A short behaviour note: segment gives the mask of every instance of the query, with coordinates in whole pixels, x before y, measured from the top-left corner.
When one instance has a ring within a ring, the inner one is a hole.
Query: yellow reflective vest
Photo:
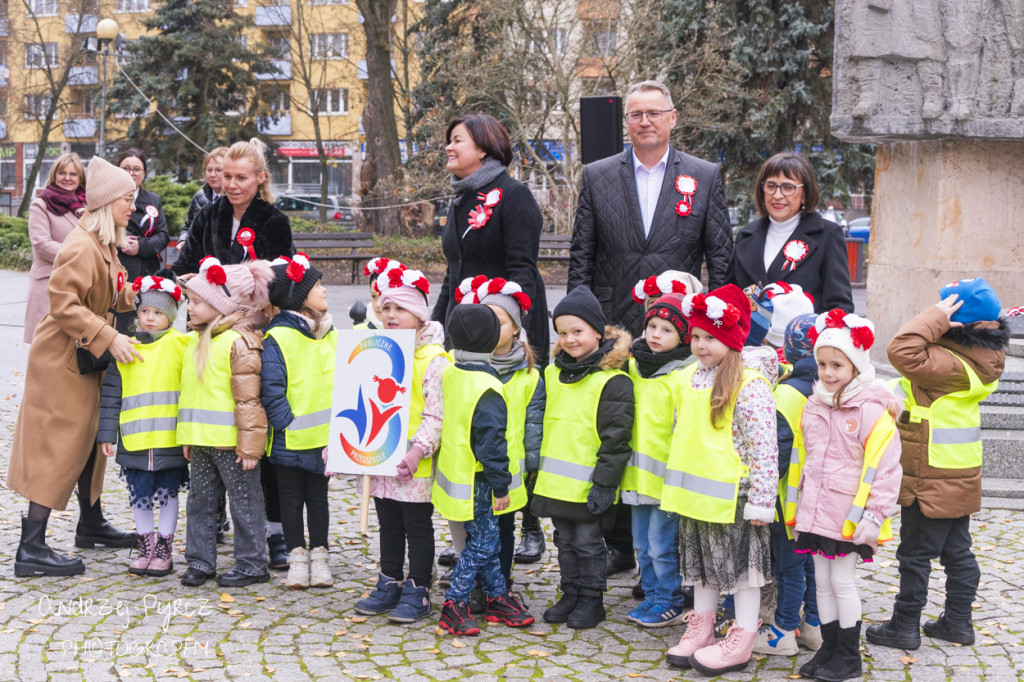
[[[527,492],[523,479],[525,468],[525,429],[528,407],[540,380],[540,372],[536,368],[517,370],[503,386],[503,396],[506,402],[508,423],[506,434],[509,469],[512,478],[509,488],[510,501],[509,512],[523,508],[527,502]]]
[[[790,384],[778,384],[774,391],[778,411],[785,420],[793,435],[791,451],[787,453],[779,452],[779,458],[788,457],[789,461],[787,476],[779,479],[779,498],[783,506],[783,518],[777,521],[783,521],[787,518],[795,518],[795,514],[800,476],[804,460],[801,454],[803,443],[803,437],[801,429],[801,416],[808,398]],[[793,539],[791,526],[786,525],[788,539]]]
[[[158,340],[152,343],[133,346],[145,362],[117,363],[121,379],[121,407],[119,421],[121,438],[126,451],[137,451],[161,448],[174,448],[177,444],[176,435],[179,392],[182,374],[182,366],[188,337],[171,328]]]
[[[552,363],[545,370],[546,403],[540,467],[533,494],[556,500],[574,503],[585,503],[591,487],[594,470],[598,460],[597,456],[601,443],[597,428],[597,415],[601,394],[608,381],[618,375],[626,375],[621,370],[611,369],[590,373],[578,381],[566,384],[559,381],[559,369]]]
[[[287,377],[286,398],[294,416],[293,420],[284,431],[286,447],[290,450],[306,450],[326,447],[328,443],[337,348],[337,334],[333,328],[321,339],[313,339],[297,329],[285,326],[274,326],[266,333],[266,337],[272,337],[280,349],[285,362]],[[270,451],[272,436],[268,441],[267,451]]]
[[[198,445],[228,449],[237,447],[237,429],[235,423],[235,402],[231,387],[232,372],[230,359],[232,344],[241,335],[236,331],[228,329],[211,338],[202,381],[198,378],[195,352],[199,338],[195,333],[188,334],[188,344],[185,350],[182,368],[176,440],[178,444]]]
[[[711,421],[711,387],[699,390],[692,387],[691,380],[698,364],[694,364],[682,371],[676,397],[677,421],[672,439],[660,506],[664,510],[706,522],[727,524],[734,522],[740,480],[749,474],[749,467],[744,465],[732,442],[732,421],[735,405],[730,405],[721,422],[720,428],[713,428]],[[744,368],[741,388],[752,381],[767,381],[760,372]]]
[[[426,370],[430,363],[435,357],[444,356],[449,363],[451,359],[442,346],[438,344],[426,344],[416,349],[414,353],[413,368],[413,381],[411,390],[407,440],[411,440],[419,428],[422,421],[422,415],[425,405],[423,390],[423,381]],[[433,472],[433,462],[432,453],[427,453],[422,459],[413,475],[417,478],[429,478]]]
[[[650,378],[643,378],[639,373],[635,359],[630,359],[628,369],[629,375],[633,382],[635,405],[635,415],[631,443],[633,453],[624,471],[620,491],[634,491],[644,496],[660,501],[675,419],[674,394],[683,370],[677,370]]]
[[[982,466],[982,444],[980,402],[998,389],[998,379],[984,385],[970,365],[952,351],[944,349],[951,353],[963,366],[970,381],[969,389],[940,396],[929,408],[916,405],[910,380],[905,377],[901,378],[892,389],[903,400],[911,423],[919,423],[923,420],[928,420],[929,432],[929,465],[934,468],[949,469],[967,469]]]
[[[501,395],[503,387],[499,379],[488,372],[464,370],[451,365],[446,367],[442,376],[442,390],[444,398],[445,410],[435,476],[431,494],[431,501],[444,518],[453,521],[468,521],[474,518],[473,499],[475,473],[483,470],[472,449],[472,418],[480,399],[490,389]],[[507,513],[513,509],[507,509],[500,513]]]

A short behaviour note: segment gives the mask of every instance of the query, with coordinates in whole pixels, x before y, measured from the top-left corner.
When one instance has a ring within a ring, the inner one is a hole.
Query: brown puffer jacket
[[[1003,372],[1009,333],[1004,322],[980,322],[960,328],[950,328],[948,317],[938,307],[932,306],[904,325],[887,347],[889,361],[902,375],[910,380],[915,402],[922,407],[928,407],[941,396],[969,388],[970,382],[963,365],[946,350],[952,351],[971,367],[984,384],[998,379]],[[916,499],[924,516],[931,518],[959,518],[979,511],[981,504],[981,468],[959,469],[940,469],[931,467],[928,462],[929,432],[927,419],[915,424],[909,422],[909,413],[904,411],[897,423],[903,445],[902,456],[903,477],[898,503],[902,506],[911,506]]]
[[[237,325],[232,328],[241,335],[233,343],[230,356],[232,374],[231,387],[235,403],[235,421],[237,429],[236,454],[244,458],[258,460],[264,456],[267,437],[267,415],[260,399],[262,359],[262,336],[249,325]]]

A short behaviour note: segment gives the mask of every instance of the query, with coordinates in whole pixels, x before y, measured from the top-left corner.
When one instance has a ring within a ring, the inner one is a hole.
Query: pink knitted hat
[[[269,305],[269,287],[274,278],[269,262],[264,260],[248,261],[242,264],[222,266],[219,260],[212,256],[208,256],[201,260],[199,272],[184,284],[185,288],[195,293],[223,315],[229,315],[244,307],[259,309]]]

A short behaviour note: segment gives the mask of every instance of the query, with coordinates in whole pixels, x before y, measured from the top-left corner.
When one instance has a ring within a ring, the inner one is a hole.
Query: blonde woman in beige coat
[[[76,153],[68,153],[57,158],[51,167],[46,188],[30,204],[28,220],[28,230],[33,256],[28,289],[24,325],[24,343],[31,343],[37,325],[46,314],[49,304],[47,290],[53,263],[64,240],[77,224],[86,204],[85,187],[85,173],[81,160]]]
[[[108,309],[126,310],[132,307],[134,294],[115,251],[125,240],[125,228],[132,213],[135,185],[128,173],[95,156],[89,166],[86,211],[57,254],[49,284],[49,311],[37,328],[30,350],[24,391],[12,447],[7,486],[29,500],[28,515],[22,518],[22,532],[15,563],[16,576],[73,575],[85,572],[81,558],[58,555],[45,544],[46,527],[51,509],[65,509],[74,488],[78,487],[81,512],[74,539],[77,547],[130,547],[135,536],[118,530],[104,520],[99,500],[105,468],[105,458],[95,456],[102,372],[80,374],[75,349],[80,346],[99,358],[106,350],[120,363],[132,362],[139,358],[131,339],[112,328]]]

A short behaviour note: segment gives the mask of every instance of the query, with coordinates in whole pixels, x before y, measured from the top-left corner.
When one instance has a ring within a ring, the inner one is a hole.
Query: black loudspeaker
[[[620,153],[623,149],[623,134],[622,127],[623,117],[622,98],[617,96],[580,97],[580,130],[582,163],[587,164]]]

